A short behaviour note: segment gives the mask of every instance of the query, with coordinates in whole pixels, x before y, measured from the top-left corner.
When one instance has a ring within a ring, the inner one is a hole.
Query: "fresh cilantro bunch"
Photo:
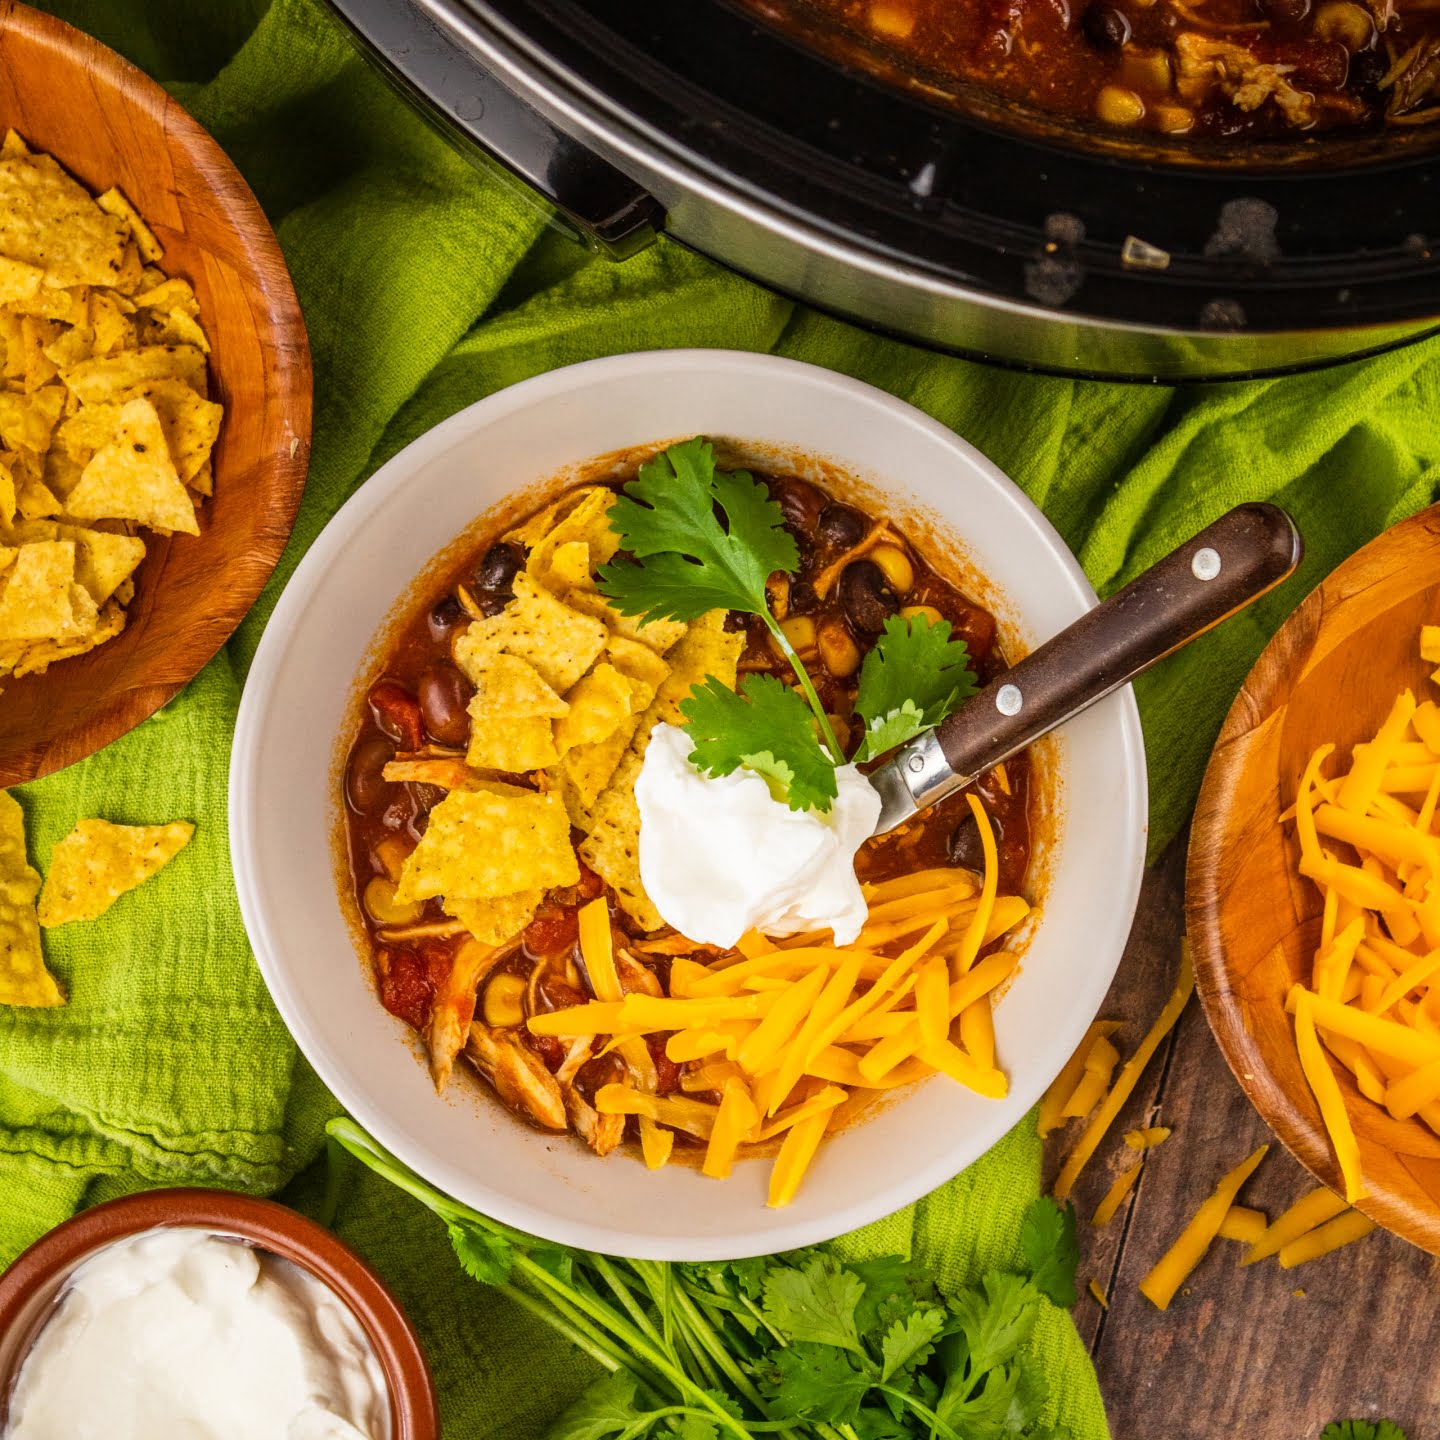
[[[675,445],[645,464],[609,512],[623,554],[599,571],[600,590],[621,612],[647,623],[663,618],[691,622],[717,607],[760,617],[796,673],[799,694],[772,677],[749,675],[734,692],[713,677],[680,706],[687,730],[695,744],[694,762],[705,773],[718,777],[744,767],[764,776],[793,809],[828,811],[838,792],[833,769],[846,759],[806,668],[769,608],[765,582],[774,573],[794,574],[800,559],[778,503],[745,471],[718,471],[710,442],[697,438]],[[965,642],[952,639],[950,623],[893,616],[862,665],[856,707],[866,728],[854,762],[873,759],[938,723],[977,688]]]
[[[1398,1425],[1386,1418],[1372,1422],[1361,1418],[1330,1423],[1321,1433],[1320,1440],[1406,1440],[1405,1434]]]
[[[552,1426],[546,1440],[1004,1440],[1068,1440],[1039,1421],[1048,1395],[1047,1378],[1026,1346],[1043,1305],[1074,1303],[1076,1256],[1074,1213],[1041,1196],[1025,1216],[1021,1237],[1028,1273],[993,1271],[953,1295],[943,1294],[925,1267],[895,1256],[845,1263],[823,1248],[727,1263],[669,1264],[618,1259],[558,1247],[511,1230],[444,1196],[409,1171],[348,1118],[327,1127],[333,1146],[348,1152],[431,1209],[445,1222],[461,1265],[472,1278],[505,1294],[596,1360],[605,1372]],[[1396,1440],[1357,1433],[1326,1440]]]

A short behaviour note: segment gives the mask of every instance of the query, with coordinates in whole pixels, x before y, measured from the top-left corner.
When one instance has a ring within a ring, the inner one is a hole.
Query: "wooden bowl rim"
[[[1341,602],[1353,593],[1349,582],[1416,531],[1427,531],[1434,541],[1440,528],[1440,503],[1393,525],[1348,557],[1317,585],[1283,623],[1257,659],[1230,709],[1209,760],[1194,814],[1187,854],[1185,920],[1202,1008],[1224,1058],[1247,1098],[1289,1151],[1320,1183],[1343,1193],[1343,1179],[1317,1108],[1311,1117],[1284,1088],[1251,1031],[1228,968],[1220,933],[1222,843],[1239,779],[1246,766],[1224,764],[1225,751],[1267,723],[1277,707],[1263,708],[1255,698],[1260,688],[1273,695],[1280,674],[1293,682],[1295,671],[1341,623],[1333,617]],[[1368,1195],[1355,1206],[1390,1232],[1431,1253],[1440,1255],[1440,1203],[1424,1211],[1367,1169]],[[1440,581],[1440,570],[1426,578],[1417,576],[1412,590],[1395,598],[1394,604]],[[1376,1143],[1361,1136],[1362,1152]]]
[[[68,23],[15,0],[0,0],[0,37],[11,30],[53,53],[61,65],[82,68],[100,85],[149,116],[169,147],[191,155],[227,228],[239,238],[240,272],[267,301],[267,334],[286,363],[277,369],[273,398],[287,416],[287,430],[295,439],[288,454],[277,452],[262,462],[274,472],[267,504],[275,522],[249,554],[255,562],[251,576],[231,589],[213,613],[222,620],[215,643],[201,642],[186,657],[180,678],[149,682],[141,668],[135,683],[114,694],[83,723],[0,757],[0,785],[10,786],[38,779],[96,753],[150,717],[190,683],[228,641],[266,586],[289,540],[301,502],[308,472],[312,421],[312,362],[302,312],[279,242],[255,195],[219,143],[157,82],[112,49]],[[64,674],[63,665],[56,665],[36,682]]]

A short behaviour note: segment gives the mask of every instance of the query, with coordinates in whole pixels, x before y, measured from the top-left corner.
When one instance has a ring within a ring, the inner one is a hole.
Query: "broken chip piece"
[[[194,824],[184,820],[162,825],[119,825],[100,819],[80,819],[73,831],[55,845],[38,905],[39,923],[48,928],[75,921],[93,919],[105,913],[118,898],[153,876],[183,849],[194,833]]]
[[[0,791],[0,1004],[34,1007],[54,1007],[65,1003],[57,982],[45,967],[35,903],[41,884],[39,875],[27,862],[23,813],[17,801],[7,791]]]

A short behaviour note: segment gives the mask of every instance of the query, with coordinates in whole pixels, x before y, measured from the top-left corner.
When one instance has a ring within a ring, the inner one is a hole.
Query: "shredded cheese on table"
[[[1173,1131],[1168,1127],[1154,1126],[1126,1132],[1123,1138],[1126,1145],[1132,1150],[1143,1151],[1156,1147],[1168,1139]]]
[[[1326,1187],[1320,1187],[1308,1193],[1282,1213],[1251,1246],[1240,1262],[1242,1266],[1248,1266],[1276,1254],[1285,1246],[1316,1227],[1334,1218],[1349,1208],[1344,1200]]]
[[[1167,1309],[1178,1290],[1199,1263],[1218,1234],[1241,1188],[1268,1152],[1268,1145],[1262,1145],[1241,1163],[1223,1177],[1210,1197],[1205,1201],[1170,1249],[1140,1284],[1140,1291],[1160,1310]]]
[[[1091,1050],[1098,1038],[1107,1038],[1120,1028],[1120,1021],[1096,1021],[1090,1025],[1077,1048],[1045,1093],[1038,1107],[1036,1132],[1042,1139],[1064,1123],[1063,1108],[1079,1081]]]
[[[1365,1236],[1376,1228],[1376,1222],[1358,1211],[1350,1210],[1281,1248],[1278,1255],[1279,1266],[1288,1269],[1318,1258]]]
[[[1093,1155],[1134,1089],[1145,1069],[1163,1041],[1177,1022],[1194,989],[1194,979],[1188,946],[1182,942],[1181,964],[1176,988],[1132,1057],[1125,1064],[1111,1089],[1062,1167],[1054,1188],[1054,1197],[1061,1202],[1068,1198],[1080,1173]]]
[[[1091,1219],[1092,1226],[1099,1228],[1107,1225],[1114,1216],[1138,1180],[1143,1166],[1143,1162],[1134,1165],[1119,1174],[1096,1208]]]
[[[1226,1213],[1217,1233],[1217,1238],[1228,1239],[1252,1245],[1257,1242],[1267,1229],[1268,1219],[1263,1211],[1245,1206],[1232,1205]]]

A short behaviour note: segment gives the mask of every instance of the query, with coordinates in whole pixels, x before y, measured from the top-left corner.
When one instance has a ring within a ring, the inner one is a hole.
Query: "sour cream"
[[[742,769],[720,778],[706,777],[689,762],[693,745],[684,731],[666,723],[653,729],[635,789],[640,815],[639,858],[642,883],[665,921],[692,941],[729,947],[751,928],[776,937],[830,928],[838,945],[855,940],[869,912],[854,871],[854,854],[873,830],[882,806],[877,792],[853,764],[837,768],[838,797],[827,814],[793,810],[772,795],[765,778]]]
[[[355,1440],[384,1440],[389,1433],[387,1385],[374,1351],[354,1315],[321,1281],[282,1258],[203,1229],[166,1227],[117,1242],[79,1265],[23,1364],[11,1400],[4,1440]]]

